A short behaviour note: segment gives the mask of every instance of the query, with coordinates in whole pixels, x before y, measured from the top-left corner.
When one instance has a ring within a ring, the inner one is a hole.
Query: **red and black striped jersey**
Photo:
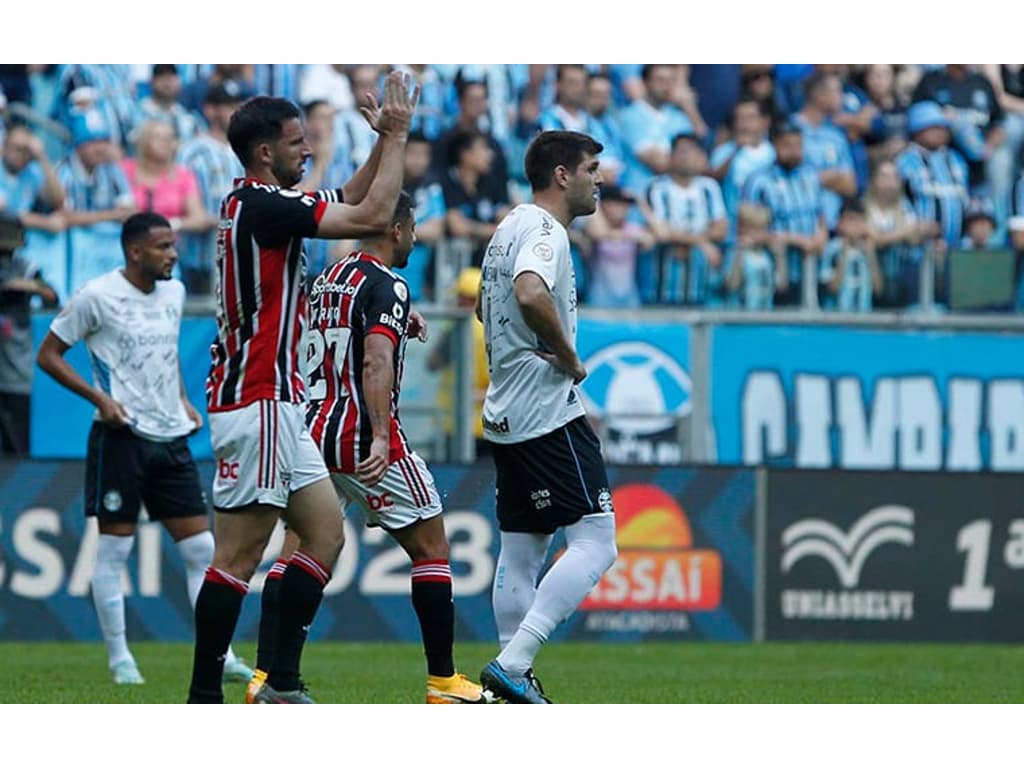
[[[222,200],[218,225],[216,265],[217,336],[211,347],[211,365],[206,384],[209,412],[232,410],[262,399],[295,402],[305,401],[305,382],[297,355],[306,324],[305,261],[302,238],[314,237],[328,202],[340,202],[340,191],[330,190],[308,193],[267,184],[250,178],[236,179],[234,189]]]
[[[356,252],[331,266],[315,280],[310,292],[310,326],[307,338],[307,362],[309,401],[307,408],[307,426],[329,469],[352,474],[359,462],[368,456],[372,438],[372,427],[368,412],[362,379],[366,337],[374,333],[384,334],[394,341],[394,384],[391,397],[390,462],[395,462],[411,452],[400,424],[398,406],[407,337],[409,294],[406,282],[371,254]]]

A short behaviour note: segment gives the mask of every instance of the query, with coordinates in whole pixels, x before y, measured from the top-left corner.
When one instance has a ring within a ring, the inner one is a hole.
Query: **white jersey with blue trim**
[[[521,204],[512,210],[499,225],[484,255],[481,295],[484,329],[490,380],[483,408],[484,437],[494,443],[518,443],[550,433],[586,412],[571,376],[557,369],[538,355],[537,351],[549,351],[524,320],[515,296],[514,281],[521,274],[532,271],[544,281],[551,293],[566,339],[575,348],[577,328],[577,300],[575,279],[567,231],[550,213],[533,204]]]
[[[69,347],[84,339],[92,363],[95,385],[123,406],[131,419],[130,427],[137,435],[154,440],[168,440],[188,434],[195,427],[184,408],[180,385],[178,344],[185,289],[179,280],[156,281],[153,292],[147,294],[132,285],[119,268],[87,282],[69,301],[51,324],[50,331]]]

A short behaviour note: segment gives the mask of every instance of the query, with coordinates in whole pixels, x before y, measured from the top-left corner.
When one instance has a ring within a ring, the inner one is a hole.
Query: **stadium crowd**
[[[404,185],[417,201],[418,245],[406,273],[413,300],[442,298],[463,267],[480,264],[484,246],[504,212],[530,196],[521,161],[528,141],[540,130],[571,128],[589,133],[603,143],[604,206],[572,230],[581,302],[600,307],[676,306],[763,309],[799,305],[855,312],[917,305],[922,263],[934,269],[934,299],[953,308],[949,283],[976,268],[1006,282],[988,309],[1015,310],[1024,307],[1018,255],[1024,250],[1024,181],[1020,169],[1024,136],[1024,71],[1017,65],[1,65],[4,125],[0,215],[18,217],[27,229],[22,258],[35,264],[62,300],[85,281],[118,265],[117,231],[132,211],[153,211],[168,217],[179,234],[179,272],[193,298],[210,294],[218,203],[241,170],[226,141],[226,125],[235,107],[257,92],[290,98],[303,108],[314,154],[303,188],[338,186],[369,153],[375,139],[358,106],[392,66],[410,70],[423,92],[407,154]],[[352,245],[317,241],[307,244],[311,277]]]

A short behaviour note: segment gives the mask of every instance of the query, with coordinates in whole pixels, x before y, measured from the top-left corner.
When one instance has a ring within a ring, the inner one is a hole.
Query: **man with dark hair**
[[[472,246],[471,264],[478,265],[482,262],[484,245],[493,234],[499,219],[507,208],[508,201],[507,190],[498,189],[487,183],[488,176],[494,164],[495,155],[484,134],[475,130],[467,130],[457,134],[449,145],[449,166],[441,181],[444,198],[447,231],[451,237],[468,239]]]
[[[795,122],[782,120],[773,124],[770,134],[776,158],[774,163],[753,173],[747,180],[742,193],[742,201],[765,206],[771,213],[772,242],[785,251],[790,286],[778,296],[778,304],[797,305],[801,303],[801,290],[805,267],[813,267],[816,277],[817,267],[812,258],[819,257],[827,240],[822,189],[818,174],[814,169],[804,162],[802,129]]]
[[[588,423],[577,386],[587,373],[576,352],[577,298],[567,228],[576,217],[595,213],[601,181],[598,155],[604,147],[589,136],[575,132],[551,131],[539,134],[526,151],[525,170],[533,191],[534,203],[519,205],[502,221],[487,247],[477,313],[484,325],[490,379],[483,410],[484,435],[494,446],[498,519],[501,541],[492,598],[502,652],[481,671],[481,683],[495,695],[512,703],[549,703],[532,672],[534,657],[554,629],[571,615],[616,558],[614,513],[599,441]],[[565,534],[566,550],[537,583],[553,535],[560,528]]]
[[[109,665],[115,684],[140,684],[144,682],[127,644],[122,573],[132,548],[141,504],[145,504],[149,519],[161,522],[175,541],[184,562],[190,603],[194,604],[214,549],[205,499],[186,437],[201,427],[202,417],[187,399],[179,367],[178,340],[185,293],[183,284],[170,277],[177,258],[174,234],[167,219],[151,212],[131,215],[122,226],[121,241],[126,265],[85,283],[54,320],[38,352],[38,365],[62,385],[96,405],[97,413],[88,438],[85,489],[85,512],[98,520],[99,538],[92,584],[93,597],[108,652]],[[80,339],[85,341],[93,364],[94,384],[88,384],[63,357]],[[236,682],[248,681],[251,671],[227,649],[228,659],[222,674]]]
[[[458,111],[455,124],[438,138],[434,146],[432,165],[435,175],[443,176],[452,157],[450,146],[457,136],[467,131],[481,132],[493,154],[492,168],[484,177],[484,185],[491,195],[507,194],[508,178],[507,161],[503,147],[493,134],[488,119],[488,87],[484,80],[469,80],[458,77],[455,84],[457,95]]]
[[[199,133],[200,123],[195,114],[184,107],[179,100],[182,94],[182,82],[175,64],[157,64],[153,65],[150,83],[150,94],[138,102],[133,122],[136,133],[143,123],[153,120],[168,123],[173,126],[176,138],[180,141],[187,141]]]
[[[247,102],[232,116],[227,137],[247,173],[221,203],[216,288],[218,329],[207,386],[211,439],[218,466],[213,492],[217,535],[216,550],[196,605],[196,640],[189,702],[223,703],[219,672],[252,576],[278,520],[282,516],[301,542],[281,575],[276,608],[263,601],[264,615],[274,626],[273,658],[266,680],[254,698],[261,703],[312,703],[300,678],[300,660],[306,637],[343,544],[342,520],[324,462],[305,426],[305,381],[298,354],[307,313],[303,237],[338,239],[375,235],[389,226],[401,184],[404,147],[419,91],[409,92],[407,79],[395,71],[386,79],[383,106],[378,110],[375,99],[361,111],[380,135],[367,161],[343,188],[307,194],[296,189],[311,153],[297,107],[282,98],[258,97]]]
[[[380,235],[363,239],[359,251],[336,263],[316,279],[310,294],[309,358],[307,423],[314,442],[319,446],[343,506],[359,505],[368,525],[383,527],[412,559],[411,586],[412,602],[420,624],[427,662],[426,703],[486,703],[481,687],[456,672],[453,661],[454,615],[449,547],[441,516],[442,504],[430,472],[408,443],[398,418],[398,404],[407,338],[426,339],[426,326],[419,314],[409,311],[409,290],[404,280],[392,270],[405,267],[415,239],[415,222],[411,196],[401,191],[389,229]]]

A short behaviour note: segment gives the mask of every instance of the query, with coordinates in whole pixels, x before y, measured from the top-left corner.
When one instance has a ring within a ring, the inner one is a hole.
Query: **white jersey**
[[[156,281],[154,291],[147,295],[132,285],[119,269],[88,281],[71,299],[51,324],[50,330],[69,347],[84,339],[92,363],[95,385],[123,406],[131,419],[131,431],[147,439],[168,440],[188,434],[194,427],[186,412],[182,399],[179,369],[178,341],[185,291],[183,284],[177,280]]]
[[[577,301],[575,279],[566,229],[544,209],[532,204],[521,204],[512,210],[499,225],[488,246],[483,262],[482,293],[483,320],[490,378],[483,409],[484,437],[494,443],[518,443],[550,433],[586,412],[571,378],[536,354],[547,349],[523,319],[514,291],[515,278],[525,272],[533,272],[543,279],[550,290],[567,340],[575,348],[577,328]]]

